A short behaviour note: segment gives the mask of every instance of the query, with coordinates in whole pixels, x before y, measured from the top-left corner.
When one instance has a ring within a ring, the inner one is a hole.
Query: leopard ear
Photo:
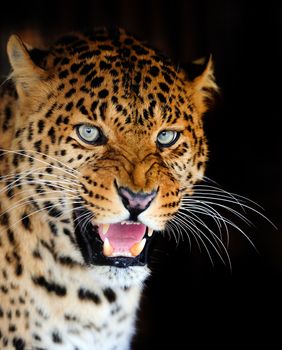
[[[46,71],[36,65],[32,59],[28,48],[17,35],[11,35],[8,41],[7,46],[7,51],[9,59],[11,65],[13,70],[11,76],[14,80],[16,85],[17,91],[20,97],[28,97],[36,91],[38,92],[48,77],[48,75]]]
[[[201,114],[207,111],[211,105],[214,99],[215,93],[219,93],[219,89],[215,81],[214,74],[214,66],[213,61],[211,56],[205,65],[202,59],[193,63],[196,68],[198,65],[198,71],[202,72],[190,82],[192,89],[194,102]]]

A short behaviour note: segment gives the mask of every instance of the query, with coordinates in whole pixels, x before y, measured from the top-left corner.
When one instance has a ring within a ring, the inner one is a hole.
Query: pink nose
[[[124,187],[120,187],[118,190],[120,196],[124,205],[129,211],[131,213],[135,212],[135,216],[139,214],[147,208],[155,197],[157,193],[156,189],[150,193],[138,192],[133,192],[129,189]]]

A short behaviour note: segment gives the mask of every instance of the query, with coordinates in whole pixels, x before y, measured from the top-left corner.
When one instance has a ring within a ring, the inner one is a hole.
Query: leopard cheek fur
[[[0,258],[0,348],[19,350],[41,349],[52,350],[128,349],[135,330],[135,319],[143,284],[150,272],[145,259],[140,252],[143,248],[140,242],[121,256],[111,255],[113,248],[96,233],[122,224],[139,225],[146,227],[146,240],[150,239],[153,230],[163,230],[179,209],[183,195],[193,192],[193,185],[202,178],[207,158],[207,145],[203,130],[202,116],[206,111],[211,89],[216,91],[211,60],[201,75],[191,81],[166,58],[122,30],[118,28],[114,33],[106,30],[71,34],[60,39],[46,51],[30,49],[16,36],[11,37],[8,44],[8,53],[13,71],[12,80],[2,86],[0,104]],[[92,141],[87,141],[79,132],[80,125],[85,125],[87,132],[98,136]],[[158,141],[161,131],[166,136],[175,135],[171,142],[163,145]]]

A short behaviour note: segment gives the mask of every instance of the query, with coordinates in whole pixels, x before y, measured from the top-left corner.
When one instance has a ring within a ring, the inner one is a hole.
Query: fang
[[[104,244],[103,247],[103,254],[108,257],[111,256],[114,250],[109,241],[108,238],[105,238]]]
[[[130,251],[132,255],[133,256],[135,257],[139,255],[142,251],[146,243],[146,238],[143,238],[142,240],[137,243],[136,243],[131,247]]]

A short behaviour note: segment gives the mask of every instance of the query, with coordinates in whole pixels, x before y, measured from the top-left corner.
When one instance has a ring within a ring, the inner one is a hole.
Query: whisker
[[[71,203],[68,204],[70,204],[70,208],[66,210],[64,210],[64,215],[66,215],[72,212],[77,209],[81,209],[85,208],[83,204],[84,204],[84,201],[78,199],[76,200],[71,200]],[[76,206],[74,209],[73,205],[76,204],[74,205],[79,205],[81,206]],[[75,222],[77,218],[76,217],[73,221],[73,223]],[[76,226],[75,227],[76,229]]]
[[[189,242],[190,248],[190,250],[192,246],[191,242],[191,239],[189,233],[188,235],[186,229],[187,227],[189,231],[192,235],[195,240],[196,243],[200,252],[202,251],[201,246],[198,240],[198,235],[199,230],[191,221],[191,224],[186,222],[184,226],[182,222],[178,220],[178,216],[177,218],[176,216],[168,223],[173,224],[177,227],[177,225],[181,225],[180,226],[186,235],[186,238],[187,236]],[[198,232],[197,231],[195,235],[195,230],[197,230]]]
[[[175,237],[176,233],[173,231],[176,230],[176,225],[171,225],[171,222],[167,222],[166,224],[166,228],[164,232],[163,231],[162,233],[164,237],[164,233],[167,235],[168,235],[168,240],[171,241],[173,235],[174,240],[176,236]]]
[[[47,173],[46,172],[42,172],[39,170],[45,170],[45,167],[40,167],[42,168],[38,168],[25,171],[19,173],[11,174],[4,176],[0,176],[0,181],[6,181],[11,179],[15,180],[7,185],[7,186],[11,186],[15,183],[19,182],[19,186],[22,179],[28,178],[30,175],[34,176],[38,175],[42,181],[49,181],[49,178],[55,178],[65,182],[67,185],[67,183],[73,185],[75,182],[76,186],[78,186],[82,187],[82,185],[79,180],[73,179],[69,179],[64,176],[60,175]],[[43,176],[49,177],[48,178],[48,180],[43,178]]]
[[[223,239],[222,232],[222,220],[224,224],[224,221],[220,216],[216,215],[213,211],[208,209],[209,208],[203,208],[200,206],[194,205],[190,207],[187,206],[180,209],[180,213],[183,212],[189,215],[190,215],[194,216],[194,212],[195,214],[198,210],[198,213],[205,213],[205,214],[213,219],[216,225],[221,239]],[[204,221],[201,222],[204,224]]]
[[[22,180],[21,185],[42,185],[46,185],[46,187],[58,188],[71,192],[77,193],[77,190],[71,188],[66,186],[66,185],[70,185],[68,183],[66,184],[62,181],[52,181],[37,179],[38,180],[27,181],[23,181]],[[43,193],[45,193],[44,191]]]
[[[212,202],[205,200],[196,200],[196,204],[197,203],[203,208],[207,208],[215,210],[212,206],[217,206],[226,210],[233,214],[247,224],[249,225],[253,224],[246,217],[237,211],[232,208],[226,206],[218,203]],[[219,214],[219,213],[216,209],[217,215],[217,217],[223,222],[224,222],[234,228],[242,234],[248,241],[256,251],[258,251],[257,250],[254,244],[251,240],[241,228],[230,220],[226,218]],[[190,207],[189,211],[193,210],[193,200],[191,199],[192,200],[185,202],[190,205]],[[255,209],[251,208],[252,210],[256,211]],[[202,214],[206,215],[205,214],[204,211]],[[259,213],[262,215],[264,214]]]
[[[75,178],[77,178],[77,176],[73,174],[74,169],[70,168],[67,170],[63,168],[59,167],[47,162],[33,156],[26,154],[27,151],[25,150],[20,150],[16,151],[14,150],[10,150],[0,149],[1,152],[4,152],[3,151],[7,153],[17,154],[24,157],[36,160],[37,161],[52,167],[57,170],[62,171]],[[33,150],[28,151],[30,152],[39,153]],[[44,153],[43,155],[47,157],[46,153],[45,155]],[[68,170],[71,169],[72,171]],[[58,161],[59,163],[61,162],[59,161]]]
[[[196,189],[191,197],[199,197],[199,198],[203,197],[212,198],[221,201],[229,201],[229,202],[239,206],[244,210],[244,202],[243,202],[237,198],[228,194],[214,191],[213,190],[203,189],[200,190]]]
[[[214,239],[215,242],[218,246],[218,242],[217,240],[218,238],[210,228],[206,225],[202,219],[198,217],[195,213],[190,213],[192,214],[192,218],[191,216],[184,215],[184,213],[180,212],[177,215],[177,219],[178,217],[180,221],[181,219],[183,223],[189,223],[189,224],[193,223],[193,225],[199,229],[199,228],[195,223],[195,222],[199,224],[209,232]],[[220,241],[221,243],[223,242],[221,241]]]
[[[214,210],[210,210],[209,208],[202,207],[198,205],[190,205],[192,206],[183,207],[179,210],[185,212],[189,215],[194,215],[194,213],[196,213],[204,215],[210,217],[215,223],[217,227],[221,240],[223,240],[223,234],[222,230],[224,227],[224,230],[226,234],[226,244],[228,247],[229,243],[229,233],[227,223],[223,216],[218,213],[218,212]]]
[[[31,197],[29,196],[28,196],[16,202],[14,206],[10,207],[4,211],[1,212],[0,217],[0,218],[7,213],[8,213],[18,208],[25,206],[25,205],[30,206],[33,204],[30,201]],[[35,202],[43,202],[53,200],[58,200],[59,198],[59,197],[37,198],[34,195],[33,199],[36,198]],[[53,192],[49,192],[49,194],[52,194],[57,193],[61,194],[61,191],[51,191]],[[68,197],[70,198],[68,199],[77,198],[76,196],[73,195]],[[61,205],[60,202],[59,204]]]
[[[251,240],[246,234],[239,226],[235,224],[230,220],[221,216],[221,220],[227,224],[231,226],[241,233],[250,243],[256,251],[257,251],[257,250],[254,244]],[[205,215],[205,212],[203,212],[201,213]],[[191,210],[190,208],[189,213]]]
[[[1,76],[1,80],[3,79],[3,80],[1,83],[0,86],[1,89],[3,86],[4,85],[11,80],[12,76],[12,74],[7,75],[9,76],[5,76],[5,78],[5,79],[2,78],[4,78],[4,76]]]
[[[214,220],[220,232],[221,230],[222,225],[221,224],[221,220],[220,220],[222,217],[213,207],[209,206],[202,206],[201,204],[195,203],[192,201],[182,201],[181,204],[180,210],[183,209],[187,210],[188,213],[190,208],[193,208],[191,209],[198,208],[204,210],[210,213],[211,216]]]
[[[179,237],[183,234],[181,234],[179,229],[172,221],[171,223],[172,227],[174,224],[174,229],[171,230],[171,234],[172,234],[177,246],[179,245],[179,240],[178,236]],[[175,233],[175,229],[177,231],[178,235]]]
[[[67,168],[70,172],[75,172],[79,175],[80,175],[79,171],[78,171],[75,169],[69,166],[63,162],[58,159],[51,156],[47,154],[34,150],[25,150],[28,152],[33,152],[37,154],[41,155],[57,162],[62,165],[62,166]]]
[[[57,186],[56,189],[53,189],[48,191],[33,193],[31,195],[30,191],[32,191],[30,189],[26,189],[19,191],[15,193],[11,196],[8,198],[13,199],[17,197],[21,197],[23,194],[28,193],[30,194],[28,196],[24,198],[20,198],[17,202],[21,202],[26,199],[36,198],[37,196],[42,197],[43,200],[48,200],[48,195],[56,193],[62,194],[62,188],[64,191],[64,193],[69,193],[77,195],[77,191],[72,190],[65,188],[61,186]]]
[[[211,262],[212,266],[214,266],[214,262],[212,258],[211,254],[206,244],[201,236],[201,233],[205,238],[205,234],[194,224],[192,224],[192,226],[187,223],[186,224],[189,230],[188,232],[192,233],[193,236],[196,240],[197,243],[199,239],[207,254]],[[175,219],[176,223],[179,219],[179,217],[176,217]],[[200,245],[198,242],[198,246],[200,250],[200,252],[202,251],[200,247]],[[215,247],[215,251],[217,251],[217,250]],[[195,229],[193,228],[194,226],[195,228]],[[223,263],[225,263],[224,260]],[[196,238],[197,236],[197,240]]]
[[[60,203],[56,203],[58,204],[53,204],[36,210],[26,215],[22,218],[18,220],[11,225],[10,224],[9,228],[13,228],[15,226],[19,223],[23,221],[21,220],[25,218],[29,218],[29,217],[43,211],[48,211],[48,209],[54,208],[63,205]],[[5,230],[4,228],[1,232],[0,230],[0,234],[4,232]],[[38,199],[37,201],[39,201]]]
[[[83,220],[84,221],[82,225],[82,230],[87,230],[87,228],[92,219],[93,219],[94,215],[92,212],[88,212],[88,216],[84,217]]]
[[[193,197],[188,199],[187,197],[182,200],[184,201],[182,202],[191,203],[194,201],[197,203],[199,203],[204,206],[215,209],[211,206],[217,206],[223,208],[228,211],[232,213],[243,221],[250,226],[252,225],[252,222],[248,219],[242,214],[236,210],[229,206],[226,206],[222,204],[215,202],[217,201],[212,202],[204,197],[197,198],[196,195],[194,199]],[[251,207],[244,205],[246,208],[251,209]],[[252,210],[256,211],[256,210],[252,208]],[[208,198],[211,199],[213,198]]]
[[[226,248],[223,243],[216,235],[201,219],[196,216],[198,218],[193,217],[193,221],[199,224],[205,228],[211,235],[212,238],[214,239],[215,243],[205,234],[203,230],[200,230],[198,226],[194,224],[194,225],[197,229],[197,231],[194,231],[197,235],[201,241],[205,248],[208,253],[212,263],[213,265],[213,261],[209,252],[208,248],[204,242],[201,236],[202,235],[208,242],[212,247],[217,254],[221,261],[225,264],[226,264],[225,260],[222,256],[220,250],[219,252],[219,248],[222,248],[227,258],[229,268],[231,269],[231,263],[229,255]],[[179,214],[180,218],[177,216],[178,219],[182,218],[183,222],[185,223],[187,219],[186,216],[181,215],[181,213]],[[201,234],[201,235],[197,232],[198,230]]]
[[[82,228],[87,227],[87,224],[85,227],[85,222],[83,222],[85,218],[88,219],[90,214],[92,220],[92,217],[93,219],[92,213],[87,211],[87,212],[82,213],[84,214],[79,215],[75,218],[73,222],[75,223],[77,221],[76,225],[75,226],[75,230],[80,224]],[[82,209],[85,207],[83,206],[79,207]],[[75,208],[78,209],[80,208]]]
[[[261,211],[263,207],[246,197],[229,192],[221,188],[212,180],[208,179],[211,184],[195,184],[193,188],[193,195],[185,196],[181,201],[179,212],[177,213],[175,221],[183,227],[184,224],[191,232],[191,227],[199,237],[199,232],[211,245],[219,257],[223,260],[223,257],[218,249],[223,250],[228,260],[228,264],[231,268],[231,263],[227,248],[229,245],[229,228],[231,227],[240,232],[246,238],[253,248],[257,251],[255,245],[245,232],[232,220],[221,213],[223,211],[230,214],[249,226],[254,226],[251,220],[247,218],[246,213],[250,211],[262,217],[274,227],[276,227]],[[211,218],[216,226],[218,234],[215,234],[211,227],[204,222],[199,215]],[[226,242],[224,243],[223,234],[225,234]]]
[[[212,186],[203,184],[197,184],[193,187],[196,189],[195,193],[196,191],[197,193],[197,188],[201,188],[202,192],[204,190],[212,191],[220,193],[223,193],[230,197],[232,197],[234,200],[240,202],[237,204],[242,203],[241,200],[243,200],[249,203],[253,204],[263,210],[265,209],[261,206],[261,205],[254,201],[249,198],[246,197],[235,193],[229,192],[219,187]]]

